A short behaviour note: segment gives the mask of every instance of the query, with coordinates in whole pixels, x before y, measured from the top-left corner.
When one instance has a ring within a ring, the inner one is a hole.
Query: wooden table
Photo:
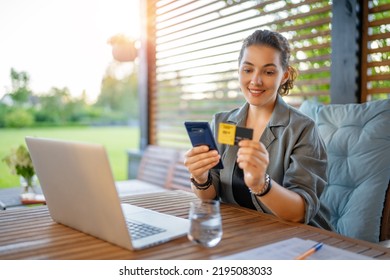
[[[185,260],[196,259],[217,259],[235,253],[290,238],[295,237],[317,241],[378,259],[390,259],[390,249],[368,242],[353,239],[306,225],[281,221],[273,216],[260,213],[249,209],[222,204],[221,209],[224,232],[222,242],[212,249],[203,248],[188,241],[187,236],[154,247],[138,251],[129,251],[62,225],[53,222],[46,206],[42,206],[20,209],[11,209],[4,211],[0,211],[0,259],[143,259],[158,259],[165,260],[181,259]],[[189,201],[197,199],[192,193],[181,191],[168,191],[166,192],[136,195],[122,198],[123,203],[130,202],[136,205],[186,218],[188,217]]]

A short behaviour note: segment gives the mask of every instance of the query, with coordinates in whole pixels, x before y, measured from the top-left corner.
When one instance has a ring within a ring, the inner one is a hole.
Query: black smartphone
[[[218,151],[216,143],[211,130],[210,126],[208,122],[195,122],[189,121],[184,123],[189,137],[191,141],[193,147],[203,145],[207,145],[212,150],[216,150]],[[219,162],[215,167],[214,165],[213,169],[223,169],[224,167],[222,162],[220,158]]]

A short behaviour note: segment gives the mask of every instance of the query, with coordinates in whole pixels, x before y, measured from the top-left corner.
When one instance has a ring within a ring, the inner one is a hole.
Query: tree
[[[10,92],[10,95],[15,104],[19,105],[23,105],[27,103],[29,103],[32,93],[29,88],[30,77],[29,77],[28,73],[24,71],[18,72],[13,68],[11,68],[10,75],[11,80],[12,84],[12,92]]]
[[[128,64],[126,65],[114,62],[107,68],[106,74],[102,81],[101,91],[95,106],[103,108],[105,112],[120,115],[126,120],[134,120],[138,118],[138,107],[137,73],[132,69],[134,64]]]
[[[75,106],[76,101],[75,103],[72,99],[69,89],[65,87],[61,89],[56,87],[52,87],[50,91],[47,95],[43,95],[39,97],[40,101],[40,110],[36,113],[37,121],[42,122],[52,123],[59,124],[64,124],[75,119],[73,116],[74,114],[78,114],[77,110],[80,109],[80,106]]]

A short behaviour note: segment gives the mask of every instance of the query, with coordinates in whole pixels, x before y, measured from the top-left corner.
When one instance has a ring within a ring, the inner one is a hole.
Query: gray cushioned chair
[[[390,193],[388,189],[390,177],[390,100],[380,100],[361,104],[327,105],[306,101],[301,105],[300,110],[313,119],[317,124],[328,153],[328,185],[320,198],[329,208],[331,212],[331,221],[337,232],[344,235],[372,242],[377,242],[390,239]]]

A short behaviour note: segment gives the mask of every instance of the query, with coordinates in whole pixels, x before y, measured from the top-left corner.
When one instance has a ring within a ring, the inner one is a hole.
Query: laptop
[[[130,250],[137,250],[163,243],[187,234],[189,227],[189,220],[165,214],[128,204],[121,204],[115,184],[106,151],[103,145],[41,138],[26,137],[27,146],[51,216],[54,221]]]

